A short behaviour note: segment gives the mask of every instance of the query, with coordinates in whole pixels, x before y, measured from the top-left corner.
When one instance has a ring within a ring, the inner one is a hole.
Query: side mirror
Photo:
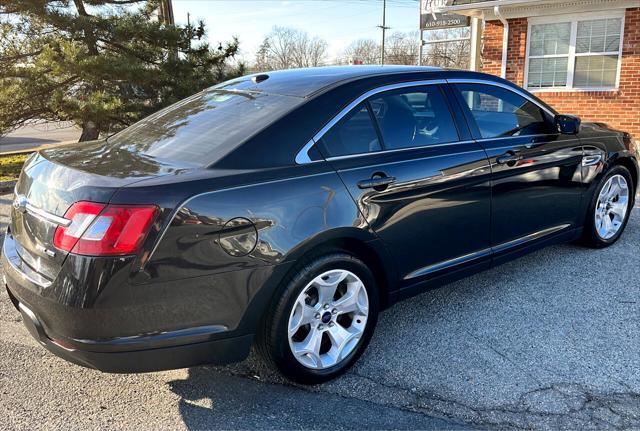
[[[555,124],[556,128],[559,133],[564,134],[574,135],[578,133],[580,128],[581,120],[579,117],[571,115],[556,115],[554,119]]]

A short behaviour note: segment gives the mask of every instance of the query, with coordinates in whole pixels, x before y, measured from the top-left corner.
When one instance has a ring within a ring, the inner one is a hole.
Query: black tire
[[[275,298],[266,314],[257,338],[257,344],[258,350],[265,359],[279,370],[282,375],[295,382],[303,384],[318,384],[333,379],[346,371],[357,361],[368,345],[376,325],[379,308],[378,290],[374,276],[367,266],[355,256],[342,252],[336,252],[302,262],[298,266],[283,282],[278,297]],[[289,345],[288,332],[289,318],[298,297],[305,288],[313,279],[327,271],[337,269],[346,270],[356,275],[362,282],[366,290],[369,303],[366,325],[357,344],[348,355],[335,365],[322,369],[314,369],[306,367],[295,358]]]
[[[635,185],[632,177],[628,169],[623,166],[615,165],[603,176],[597,186],[593,195],[587,211],[581,243],[592,248],[604,248],[614,244],[620,237],[624,231],[628,222],[633,207],[635,194]],[[597,231],[595,217],[595,212],[600,193],[608,180],[615,175],[620,175],[624,177],[629,188],[629,204],[625,217],[619,230],[611,238],[605,239],[600,236]]]

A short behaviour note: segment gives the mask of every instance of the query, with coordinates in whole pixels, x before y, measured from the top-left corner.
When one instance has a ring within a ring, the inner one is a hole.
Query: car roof
[[[266,93],[286,95],[300,97],[309,97],[320,91],[338,84],[366,77],[395,74],[438,72],[444,70],[436,67],[418,66],[407,66],[385,65],[369,66],[355,65],[353,66],[333,66],[263,72],[245,76],[223,83],[215,87],[222,89],[232,89],[248,91],[257,91]]]

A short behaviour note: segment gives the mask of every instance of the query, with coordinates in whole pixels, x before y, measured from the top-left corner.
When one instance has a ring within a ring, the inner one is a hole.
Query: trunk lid
[[[184,166],[176,166],[141,155],[136,152],[128,151],[108,145],[105,141],[95,141],[37,153],[26,162],[15,189],[16,194],[11,210],[10,232],[15,240],[16,251],[24,263],[50,281],[55,279],[69,252],[54,248],[54,232],[60,224],[65,222],[64,216],[69,207],[77,201],[87,201],[108,203],[116,191],[126,185],[146,179],[177,172],[184,169]]]

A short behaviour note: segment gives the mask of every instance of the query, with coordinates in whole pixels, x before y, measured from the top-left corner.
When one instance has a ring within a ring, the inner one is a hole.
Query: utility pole
[[[385,33],[388,28],[387,26],[386,28],[386,0],[383,0],[382,26],[377,26],[382,29],[382,33],[381,54],[381,65],[384,65],[385,53]]]
[[[193,37],[190,24],[190,14],[191,13],[187,12],[187,20],[188,36],[189,40],[188,44],[188,50],[190,53],[191,49],[191,41]]]
[[[418,62],[418,66],[422,66],[423,53],[424,45],[424,33],[422,27],[422,0],[419,3],[419,42],[418,59],[417,64]]]

